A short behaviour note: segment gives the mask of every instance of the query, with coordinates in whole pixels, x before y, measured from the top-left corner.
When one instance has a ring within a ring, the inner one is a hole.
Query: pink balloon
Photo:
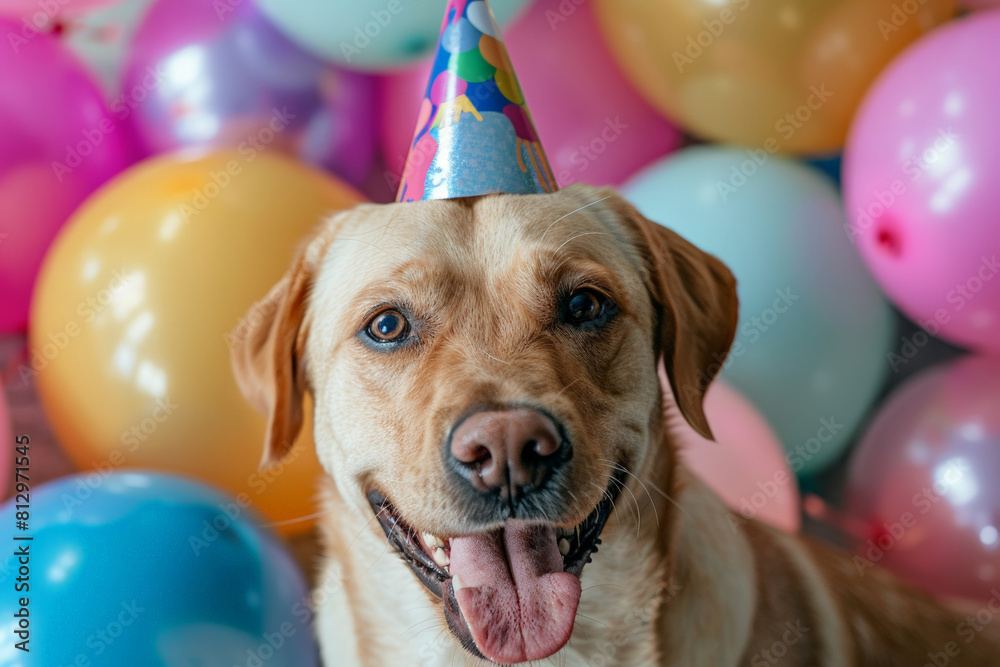
[[[1000,8],[1000,0],[960,0],[959,5],[963,8],[971,11],[992,9],[996,8]]]
[[[621,74],[603,41],[588,1],[540,0],[533,3],[530,10],[503,34],[536,127],[560,187],[579,181],[599,185],[619,185],[646,165],[680,147],[681,135],[673,126],[641,98]],[[424,96],[431,68],[429,62],[380,79],[380,138],[389,171],[387,182],[395,195],[392,179],[401,173],[416,123],[419,102]],[[574,11],[565,13],[567,4]]]
[[[45,3],[38,0],[0,0],[0,16],[28,19],[33,26],[39,29],[47,28],[48,22],[58,15],[67,14],[74,14],[99,7],[115,4],[122,0],[64,0]],[[58,8],[54,12],[53,8]]]
[[[34,280],[46,250],[62,224],[87,195],[130,162],[123,131],[109,112],[100,92],[81,65],[54,36],[42,33],[21,38],[22,23],[0,18],[0,35],[4,35],[4,47],[0,49],[0,295],[0,332],[25,330]]]
[[[845,228],[886,293],[911,318],[934,335],[977,350],[1000,353],[1000,190],[995,184],[1000,170],[1000,123],[996,122],[1000,99],[1000,70],[997,41],[1000,32],[1000,10],[974,14],[939,28],[902,53],[870,88],[851,129],[844,157],[844,189],[851,225]]]
[[[847,492],[849,512],[869,525],[868,533],[860,542],[854,564],[862,573],[870,563],[882,566],[935,594],[985,600],[1000,583],[1000,376],[1000,358],[967,357],[956,362],[929,369],[898,388],[868,427],[850,463]]]
[[[716,440],[711,442],[694,431],[672,405],[672,396],[668,402],[668,429],[680,447],[682,460],[740,516],[758,519],[792,532],[799,530],[801,518],[799,493],[795,476],[789,467],[784,450],[772,428],[753,406],[736,390],[718,379],[710,387],[705,398],[705,412]],[[661,384],[669,394],[669,386],[661,371]]]

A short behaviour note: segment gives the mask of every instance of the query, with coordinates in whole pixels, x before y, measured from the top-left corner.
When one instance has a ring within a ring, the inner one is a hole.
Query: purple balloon
[[[879,565],[936,594],[986,600],[1000,584],[1000,377],[1000,359],[970,357],[925,371],[899,388],[877,415],[850,462],[848,489],[848,511],[868,524],[870,533],[860,542],[855,563],[861,573],[871,564]]]
[[[32,30],[28,23],[0,18],[3,45],[0,49],[0,296],[0,333],[25,330],[33,284],[46,251],[66,219],[93,190],[130,163],[130,156],[124,130],[111,115],[96,84],[57,37]]]
[[[356,185],[364,180],[373,161],[375,140],[373,83],[368,76],[335,69],[302,50],[276,30],[250,1],[235,6],[211,0],[158,0],[150,9],[135,34],[128,55],[122,96],[112,103],[113,111],[129,118],[143,153],[151,155],[185,147],[238,147],[249,159],[257,150],[276,148],[326,168]]]

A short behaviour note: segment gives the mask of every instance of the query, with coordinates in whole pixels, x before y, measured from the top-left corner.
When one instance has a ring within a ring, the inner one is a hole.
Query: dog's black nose
[[[482,411],[466,416],[452,432],[449,451],[453,464],[475,489],[486,492],[499,491],[502,497],[511,500],[526,492],[542,488],[552,475],[558,465],[569,458],[571,448],[552,419],[536,410],[527,407],[507,410]]]

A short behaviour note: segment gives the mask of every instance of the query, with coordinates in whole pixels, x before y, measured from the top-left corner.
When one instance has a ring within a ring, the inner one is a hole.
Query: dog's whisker
[[[627,491],[632,498],[635,508],[637,523],[636,541],[640,538],[641,532],[641,510],[637,500],[634,495],[624,482],[612,477],[611,481],[617,485],[622,490]]]
[[[691,517],[687,510],[682,506],[673,498],[668,494],[658,487],[654,482],[650,481],[649,485],[677,508],[690,519]]]
[[[373,521],[377,520],[382,513],[387,510],[387,500],[382,502],[382,504],[378,512],[373,515],[362,527],[347,546],[346,551],[349,552],[357,540],[367,529]]]
[[[614,468],[621,471],[630,476],[640,485],[646,494],[650,501],[657,527],[660,526],[655,505],[647,487],[644,482],[631,472],[624,466],[619,463],[607,459],[599,458],[598,460],[608,463]]]
[[[576,615],[578,617],[584,618],[593,622],[597,623],[606,627],[611,627],[610,624],[595,618],[583,614],[578,611]]]
[[[607,489],[603,489],[599,486],[592,482],[587,482],[601,491],[602,498],[607,498],[611,504],[619,529],[621,528],[621,524],[620,517],[617,511],[617,508],[611,495],[609,494]]]
[[[608,583],[609,584],[597,584],[584,588],[583,588],[581,592],[585,592],[593,589],[605,587],[613,587],[623,589],[624,587],[620,585]]]
[[[321,517],[334,512],[334,510],[330,509],[290,519],[275,522],[271,522],[261,525],[268,527],[275,527],[297,523]]]
[[[612,236],[604,232],[585,232],[572,237],[566,241],[557,248],[555,252],[557,253],[566,245],[572,241],[585,236],[592,235],[597,235]]]
[[[649,492],[642,481],[623,466],[613,461],[598,458],[598,461],[602,462],[606,465],[613,471],[620,471],[632,477],[644,490],[650,502],[650,506],[654,514],[654,518],[657,528],[660,525],[655,505]],[[622,488],[628,491],[635,504],[637,513],[641,514],[640,505],[634,493],[624,484],[620,484]],[[639,531],[637,526],[637,540],[639,536]],[[612,481],[616,481],[613,476]]]
[[[585,205],[564,215],[556,220],[547,227],[541,238],[543,242],[549,230],[559,222],[574,214],[586,209],[610,198],[612,195],[607,196]]]
[[[440,636],[441,630],[447,630],[447,625],[440,626],[440,619],[431,619],[439,622],[439,625],[431,625],[421,629],[408,638],[402,638],[406,641],[412,642],[425,633],[438,629],[438,633],[432,641],[435,641],[437,636]]]
[[[418,626],[437,620],[434,616],[417,622],[407,628],[400,633],[400,637],[407,641],[409,641],[415,638],[419,632],[415,633],[412,637],[406,637],[407,633]]]

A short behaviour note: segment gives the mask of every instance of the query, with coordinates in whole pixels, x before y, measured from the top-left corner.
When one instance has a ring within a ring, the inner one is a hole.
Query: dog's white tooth
[[[454,575],[452,578],[452,587],[455,594],[457,595],[458,591],[459,591],[465,587],[458,575]]]
[[[424,542],[428,547],[432,549],[439,548],[444,546],[444,542],[440,538],[435,535],[428,533],[421,533],[421,536]]]
[[[439,547],[434,550],[433,558],[436,563],[443,568],[446,568],[450,563],[450,559],[449,557],[442,548]]]
[[[567,556],[570,550],[570,544],[568,540],[564,538],[559,540],[558,545],[560,553],[564,556]]]

